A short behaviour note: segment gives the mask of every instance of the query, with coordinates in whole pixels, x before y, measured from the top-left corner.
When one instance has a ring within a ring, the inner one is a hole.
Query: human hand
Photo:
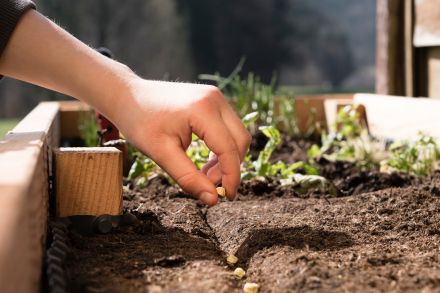
[[[229,199],[234,199],[240,180],[240,162],[244,157],[250,142],[249,134],[217,88],[206,85],[150,81],[139,78],[126,66],[102,55],[87,46],[35,11],[29,11],[20,20],[0,60],[0,74],[33,83],[77,98],[91,105],[116,125],[131,143],[161,166],[185,190],[209,205],[215,204],[218,199],[214,185],[221,180]],[[184,153],[191,141],[192,131],[202,139],[216,156],[200,172]]]
[[[187,192],[209,205],[217,204],[218,198],[214,184],[221,182],[226,191],[228,199],[234,200],[240,180],[240,164],[248,149],[251,137],[231,107],[220,92],[215,86],[172,82],[149,81],[138,78],[130,84],[130,97],[122,99],[120,104],[115,109],[113,116],[114,122],[130,142],[156,162],[163,169]],[[214,155],[202,170],[198,170],[192,162],[186,155],[185,151],[191,143],[192,132],[205,142]]]

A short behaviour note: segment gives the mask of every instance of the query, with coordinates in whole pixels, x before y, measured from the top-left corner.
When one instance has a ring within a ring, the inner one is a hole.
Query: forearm
[[[7,46],[0,59],[0,74],[28,82],[66,94],[82,100],[97,108],[106,115],[112,116],[112,109],[117,109],[123,97],[129,95],[129,87],[130,81],[138,77],[126,66],[101,55],[34,10],[30,10],[22,17],[10,39]]]

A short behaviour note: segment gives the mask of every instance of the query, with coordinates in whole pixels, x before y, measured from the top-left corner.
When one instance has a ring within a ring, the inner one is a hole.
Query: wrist
[[[134,73],[129,67],[121,63],[108,59],[105,61],[108,62],[102,72],[101,76],[91,81],[90,89],[86,95],[88,98],[83,100],[100,112],[114,123],[118,121],[122,109],[124,109],[125,105],[130,99],[133,90],[132,88],[135,81],[141,79],[141,78]]]

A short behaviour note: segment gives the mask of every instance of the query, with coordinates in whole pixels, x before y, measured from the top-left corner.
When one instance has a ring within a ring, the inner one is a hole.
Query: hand
[[[150,81],[144,80],[135,75],[128,67],[101,55],[78,40],[37,12],[30,10],[22,16],[0,59],[0,74],[22,80],[72,96],[88,103],[111,120],[134,145],[160,165],[186,191],[201,199],[205,204],[214,205],[218,200],[214,185],[221,180],[230,200],[235,197],[240,177],[239,165],[245,154],[250,142],[250,136],[219,90],[213,86],[191,84]],[[192,131],[204,140],[215,155],[201,173],[185,154],[185,149],[190,145]]]
[[[220,91],[215,87],[207,85],[169,82],[149,81],[138,78],[130,84],[130,98],[121,100],[120,105],[115,108],[113,119],[115,123],[130,142],[156,162],[163,169],[187,192],[209,205],[217,204],[218,198],[214,184],[221,182],[226,191],[228,199],[234,200],[240,180],[240,164],[248,149],[251,137]],[[191,160],[186,156],[185,151],[191,143],[191,136],[193,132],[204,141],[214,155],[202,170],[198,170]]]

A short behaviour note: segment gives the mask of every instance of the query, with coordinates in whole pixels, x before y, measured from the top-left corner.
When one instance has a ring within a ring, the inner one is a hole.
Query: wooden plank
[[[39,290],[47,220],[48,200],[48,162],[50,161],[51,145],[55,145],[59,138],[59,121],[58,117],[59,105],[55,103],[41,103],[20,122],[0,143],[0,206],[3,210],[0,214],[0,292],[35,292]]]
[[[398,0],[377,0],[377,24],[376,79],[376,92],[382,94],[405,95],[404,47],[404,1]]]
[[[440,0],[419,0],[415,2],[415,25],[414,40],[413,42],[416,47],[437,46],[440,46]]]
[[[56,212],[57,216],[62,217],[77,215],[100,215],[104,214],[115,215],[119,215],[122,211],[122,154],[118,149],[111,147],[99,147],[95,148],[61,148],[55,151],[55,158]]]
[[[427,72],[427,80],[428,96],[433,98],[440,99],[440,47],[434,47],[428,49]]]
[[[356,105],[358,114],[359,114],[360,122],[368,128],[368,121],[366,115],[366,110],[364,106],[360,104],[356,104],[356,102],[352,99],[331,99],[324,101],[325,113],[327,129],[328,133],[334,133],[337,131],[338,125],[336,124],[337,120],[337,113],[344,107],[350,105]]]
[[[91,110],[90,106],[84,103],[76,101],[65,101],[60,103],[60,117],[61,133],[63,134],[63,138],[68,139],[73,139],[81,137],[79,128],[81,121],[82,117],[88,114]]]
[[[353,98],[353,94],[331,94],[329,95],[319,95],[299,96],[295,97],[295,112],[299,130],[301,134],[306,134],[309,130],[308,128],[314,123],[318,123],[323,129],[327,129],[327,125],[325,113],[324,101],[329,100],[349,100]]]
[[[405,96],[414,96],[414,56],[413,39],[414,17],[413,0],[404,1],[404,53],[405,85]]]
[[[356,94],[354,98],[354,103],[365,105],[370,133],[375,136],[381,138],[388,138],[397,140],[408,139],[415,139],[420,131],[433,136],[440,142],[440,114],[440,100],[424,98],[411,98],[394,96],[390,96],[367,94]]]

